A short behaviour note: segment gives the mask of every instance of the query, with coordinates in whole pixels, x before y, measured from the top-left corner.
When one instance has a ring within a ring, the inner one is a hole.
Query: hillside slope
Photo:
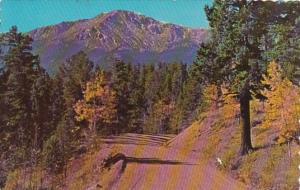
[[[129,139],[134,138],[131,136],[127,137],[127,144],[123,141],[121,145],[119,140],[125,137],[119,137],[109,144],[114,146],[109,146],[98,153],[108,151],[111,156],[119,153],[126,155],[127,159],[126,168],[122,168],[124,161],[120,161],[109,170],[104,171],[98,178],[99,180],[83,188],[84,189],[92,189],[98,185],[106,189],[137,189],[153,189],[157,190],[172,189],[237,189],[246,189],[245,185],[239,182],[229,175],[218,169],[214,159],[208,156],[208,149],[210,149],[209,140],[213,134],[213,124],[216,117],[215,111],[211,110],[202,122],[197,122],[177,136],[167,141],[161,141],[161,145],[155,144],[151,141],[158,141],[158,138],[154,136],[139,135],[135,135],[136,139],[130,143]],[[69,179],[71,185],[79,179]],[[221,143],[215,147],[223,148]],[[229,136],[223,141],[228,140]],[[70,174],[74,172],[71,169]],[[153,140],[147,141],[149,138]],[[79,186],[79,184],[71,187]]]
[[[245,189],[245,185],[235,179],[223,171],[219,170],[213,160],[207,159],[205,150],[207,145],[205,142],[209,137],[206,133],[211,130],[211,121],[217,115],[213,115],[214,111],[211,111],[207,117],[202,122],[194,124],[178,136],[173,139],[171,135],[165,136],[142,135],[136,134],[126,134],[119,136],[102,139],[99,146],[91,152],[70,160],[66,174],[66,178],[62,175],[54,176],[42,172],[35,176],[41,176],[42,180],[37,180],[42,182],[37,186],[45,188],[54,187],[56,189],[122,189],[126,190],[141,189],[156,189],[154,190],[174,189]],[[126,156],[126,163],[123,159],[108,168],[103,167],[104,161],[118,153],[120,153]],[[7,183],[6,189],[13,189],[16,185],[24,180],[20,171],[18,175],[14,175],[13,180],[10,176]]]
[[[27,181],[36,181],[39,187],[47,188],[80,190],[85,189],[120,189],[124,190],[153,189],[157,190],[172,189],[217,189],[223,190],[242,189],[256,189],[292,190],[297,188],[297,179],[298,173],[297,166],[298,158],[297,151],[300,147],[295,143],[291,144],[291,156],[288,152],[287,144],[280,145],[273,143],[278,131],[271,129],[264,129],[254,126],[253,131],[253,140],[256,150],[248,155],[242,157],[238,154],[240,142],[240,130],[238,118],[238,107],[228,114],[224,114],[227,108],[219,108],[211,107],[208,111],[203,113],[200,120],[196,122],[175,137],[171,135],[161,136],[134,134],[124,134],[120,136],[114,136],[100,139],[98,146],[87,153],[77,156],[68,162],[66,175],[53,175],[41,170],[37,170],[37,174],[31,175],[26,175],[26,171],[15,173],[8,178],[6,189],[13,189],[21,184],[31,184]],[[120,159],[108,167],[104,167],[106,162],[119,154],[127,158]],[[254,124],[262,118],[258,113],[255,117]],[[34,180],[29,180],[29,176],[35,176]],[[24,183],[24,173],[26,178]]]
[[[108,13],[99,15],[94,18],[70,22],[63,22],[59,24],[36,29],[28,33],[34,39],[33,48],[36,53],[40,55],[42,65],[50,71],[56,70],[58,65],[67,58],[83,49],[95,63],[107,66],[117,57],[127,62],[138,63],[148,63],[169,62],[178,61],[176,62],[192,63],[200,43],[205,39],[207,32],[205,29],[192,29],[172,24],[166,24],[145,16],[139,15],[132,12],[118,10]]]

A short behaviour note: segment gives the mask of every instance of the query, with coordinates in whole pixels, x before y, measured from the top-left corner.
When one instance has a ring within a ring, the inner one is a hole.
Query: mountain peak
[[[141,13],[132,11],[124,10],[113,10],[113,11],[105,13],[103,14],[109,17],[110,16],[118,16],[133,17],[131,16],[138,17],[147,17],[146,16]],[[148,17],[146,18],[153,19],[150,17]]]
[[[124,25],[124,27],[132,25],[134,25],[138,27],[144,24],[146,24],[146,25],[150,23],[161,24],[161,25],[164,24],[150,17],[145,16],[140,13],[124,10],[116,10],[106,13],[102,13],[94,18],[92,19],[95,23],[102,24],[106,24],[110,23],[113,25]]]
[[[129,11],[123,10],[112,10],[114,11],[106,12],[101,13],[94,18],[92,19],[97,19],[105,17],[107,18],[107,17],[122,16],[126,16],[130,14],[134,14],[134,13]]]
[[[138,15],[138,13],[131,11],[125,10],[119,9],[121,10],[114,10],[110,12],[106,13],[109,15],[117,15],[115,14],[120,15],[131,15],[129,14],[134,15]]]
[[[200,44],[206,36],[206,30],[193,29],[171,24],[166,24],[149,17],[131,11],[119,10],[115,10],[108,13],[103,13],[91,19],[87,19],[69,22],[63,22],[59,24],[36,29],[29,33],[34,40],[33,47],[35,52],[39,54],[43,65],[47,68],[52,68],[54,63],[61,62],[81,50],[85,51],[96,64],[109,64],[116,56],[126,62],[137,63],[177,62],[192,63]]]

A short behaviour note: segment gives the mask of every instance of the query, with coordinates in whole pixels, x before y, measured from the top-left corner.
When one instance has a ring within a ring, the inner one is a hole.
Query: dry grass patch
[[[269,154],[268,159],[263,167],[261,172],[260,175],[261,179],[259,185],[259,187],[264,188],[271,188],[272,186],[273,179],[274,175],[274,170],[279,163],[280,161],[280,159],[287,149],[286,145],[277,145],[272,147],[270,155]]]

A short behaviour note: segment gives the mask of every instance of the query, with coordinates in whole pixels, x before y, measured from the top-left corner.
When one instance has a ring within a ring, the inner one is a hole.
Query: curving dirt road
[[[114,178],[114,182],[110,182],[108,186],[103,185],[105,189],[144,190],[176,190],[190,190],[197,189],[201,190],[216,189],[224,190],[241,189],[247,189],[244,185],[225,173],[218,169],[213,158],[206,158],[201,150],[210,143],[208,139],[217,113],[211,111],[207,117],[201,123],[195,124],[174,138],[171,136],[156,136],[148,135],[128,134],[118,137],[111,137],[102,141],[110,145],[117,144],[122,144],[122,148],[118,151],[126,156],[126,164],[123,159],[113,166],[110,172],[110,177]],[[220,150],[226,145],[234,130],[226,130],[228,131],[215,149]]]

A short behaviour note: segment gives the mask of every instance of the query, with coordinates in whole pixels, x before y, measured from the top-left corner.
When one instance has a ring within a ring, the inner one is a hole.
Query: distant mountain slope
[[[80,50],[84,50],[95,63],[107,66],[117,57],[127,62],[138,63],[161,62],[172,62],[174,61],[188,63],[192,62],[200,43],[204,40],[208,31],[204,29],[192,29],[172,24],[166,24],[145,16],[139,15],[133,12],[123,11],[119,10],[104,14],[100,14],[94,18],[70,22],[63,22],[59,24],[36,29],[28,33],[34,40],[33,46],[35,52],[40,55],[42,64],[48,71],[55,71],[58,65],[66,59]]]

